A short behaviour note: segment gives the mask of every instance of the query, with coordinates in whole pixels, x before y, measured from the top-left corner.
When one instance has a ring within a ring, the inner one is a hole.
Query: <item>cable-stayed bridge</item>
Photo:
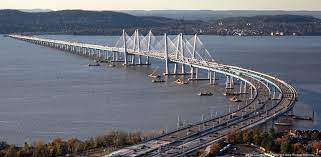
[[[277,78],[266,74],[234,66],[217,63],[213,58],[197,35],[188,38],[180,34],[174,37],[166,35],[162,36],[154,36],[151,31],[146,35],[141,35],[137,29],[130,37],[124,30],[122,36],[116,41],[114,46],[108,46],[40,38],[31,36],[9,35],[13,38],[82,55],[90,57],[103,62],[123,62],[123,66],[142,66],[151,64],[150,58],[155,58],[165,62],[164,75],[186,75],[190,77],[189,80],[208,80],[210,85],[217,84],[217,75],[222,75],[226,79],[224,85],[226,89],[226,95],[238,97],[243,101],[247,102],[246,104],[238,107],[238,109],[219,116],[212,116],[207,119],[203,119],[199,122],[191,125],[186,125],[179,121],[175,130],[171,131],[166,131],[161,135],[145,141],[137,145],[125,148],[107,155],[110,156],[187,156],[192,153],[224,138],[234,130],[246,130],[275,119],[282,115],[292,111],[295,102],[297,98],[297,92],[292,86]],[[205,71],[209,74],[207,78],[199,78],[199,70]]]

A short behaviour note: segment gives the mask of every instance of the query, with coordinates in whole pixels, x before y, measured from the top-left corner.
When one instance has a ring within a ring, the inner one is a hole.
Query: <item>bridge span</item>
[[[222,64],[218,63],[214,60],[197,35],[194,36],[189,39],[180,34],[173,39],[165,34],[163,37],[154,36],[151,31],[145,36],[140,35],[137,29],[131,37],[124,30],[122,35],[114,46],[108,46],[39,38],[39,37],[16,35],[8,35],[13,38],[82,55],[87,56],[101,62],[123,62],[124,66],[145,65],[151,64],[150,58],[154,58],[165,61],[165,70],[164,75],[188,75],[191,81],[200,79],[209,81],[210,86],[216,84],[217,75],[222,75],[226,78],[225,85],[227,95],[232,95],[247,103],[241,106],[236,110],[219,116],[212,116],[197,123],[188,125],[183,125],[179,121],[176,129],[168,132],[165,132],[161,135],[144,141],[140,144],[128,147],[112,153],[106,156],[187,156],[196,151],[204,148],[224,138],[234,130],[246,130],[275,119],[280,116],[292,110],[297,98],[297,93],[293,86],[275,77],[262,73],[240,67]],[[208,78],[199,78],[199,69],[208,72]],[[173,67],[172,72],[169,67]]]

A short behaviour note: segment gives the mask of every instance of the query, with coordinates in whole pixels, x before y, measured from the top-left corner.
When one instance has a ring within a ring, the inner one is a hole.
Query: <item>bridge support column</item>
[[[198,79],[198,68],[195,68],[195,78]]]
[[[135,55],[133,55],[135,54],[131,55],[131,59],[132,65],[135,65]]]
[[[232,89],[234,88],[234,79],[231,75],[230,78],[229,88]]]
[[[182,65],[181,69],[182,67],[181,72],[183,74],[185,74],[185,65],[183,63]]]
[[[190,72],[191,74],[190,78],[193,79],[194,77],[194,68],[191,64],[190,68]]]
[[[138,64],[141,65],[143,63],[141,61],[142,57],[140,54],[138,57]]]
[[[276,100],[276,88],[274,86],[273,91],[272,100]]]
[[[243,81],[240,81],[239,90],[239,94],[242,94],[242,89]]]
[[[214,70],[213,75],[213,84],[216,84],[216,72]]]
[[[250,86],[250,100],[251,100],[255,99],[253,97],[253,86]]]
[[[212,85],[212,73],[209,69],[208,74],[209,80],[209,84]]]
[[[247,82],[244,82],[244,89],[243,94],[247,94]]]
[[[98,50],[98,57],[100,60],[102,55],[101,54],[101,50]]]
[[[229,89],[229,84],[230,80],[229,82],[229,76],[228,75],[226,76],[225,87],[227,89]]]
[[[177,69],[178,63],[174,63],[174,69],[173,73],[176,74],[177,74]]]
[[[118,60],[116,58],[116,52],[113,52],[113,61],[114,61]]]

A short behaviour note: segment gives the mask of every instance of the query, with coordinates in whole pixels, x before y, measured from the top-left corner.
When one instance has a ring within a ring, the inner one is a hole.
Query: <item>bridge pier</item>
[[[248,99],[253,100],[254,99],[253,94],[253,86],[250,86],[250,98]]]
[[[230,79],[228,75],[226,75],[225,87],[226,89],[230,89],[229,85]]]
[[[243,81],[240,81],[239,86],[239,94],[242,94],[242,91]]]

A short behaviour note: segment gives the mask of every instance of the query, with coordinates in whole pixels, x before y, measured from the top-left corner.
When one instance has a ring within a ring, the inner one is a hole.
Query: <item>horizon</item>
[[[215,12],[234,11],[251,11],[255,12],[266,11],[270,12],[274,11],[287,12],[321,12],[321,10],[217,10],[199,9],[156,9],[152,10],[136,9],[131,9],[125,10],[127,9],[121,10],[107,10],[109,9],[103,10],[85,9],[75,9],[77,8],[69,9],[50,9],[42,8],[44,9],[38,8],[31,9],[21,8],[0,8],[0,10],[13,10],[26,11],[30,11],[34,12],[41,11],[45,12],[46,11],[57,11],[70,10],[74,10],[91,11],[113,11],[117,12],[126,11],[147,11],[145,12],[154,11],[211,11]]]
[[[111,11],[143,10],[146,11],[169,10],[198,10],[221,11],[230,11],[234,10],[245,11],[273,11],[277,10],[282,11],[321,11],[321,0],[308,0],[304,1],[298,0],[285,0],[281,1],[273,0],[242,0],[238,1],[230,0],[221,1],[217,0],[185,0],[183,4],[181,0],[161,1],[154,1],[151,4],[149,0],[121,0],[117,1],[105,0],[106,1],[98,0],[71,0],[67,1],[61,0],[52,1],[46,0],[26,0],[22,1],[18,0],[3,0],[0,9],[34,10],[51,10],[55,11],[60,10],[74,10],[78,9],[81,10],[104,11],[110,10]]]

